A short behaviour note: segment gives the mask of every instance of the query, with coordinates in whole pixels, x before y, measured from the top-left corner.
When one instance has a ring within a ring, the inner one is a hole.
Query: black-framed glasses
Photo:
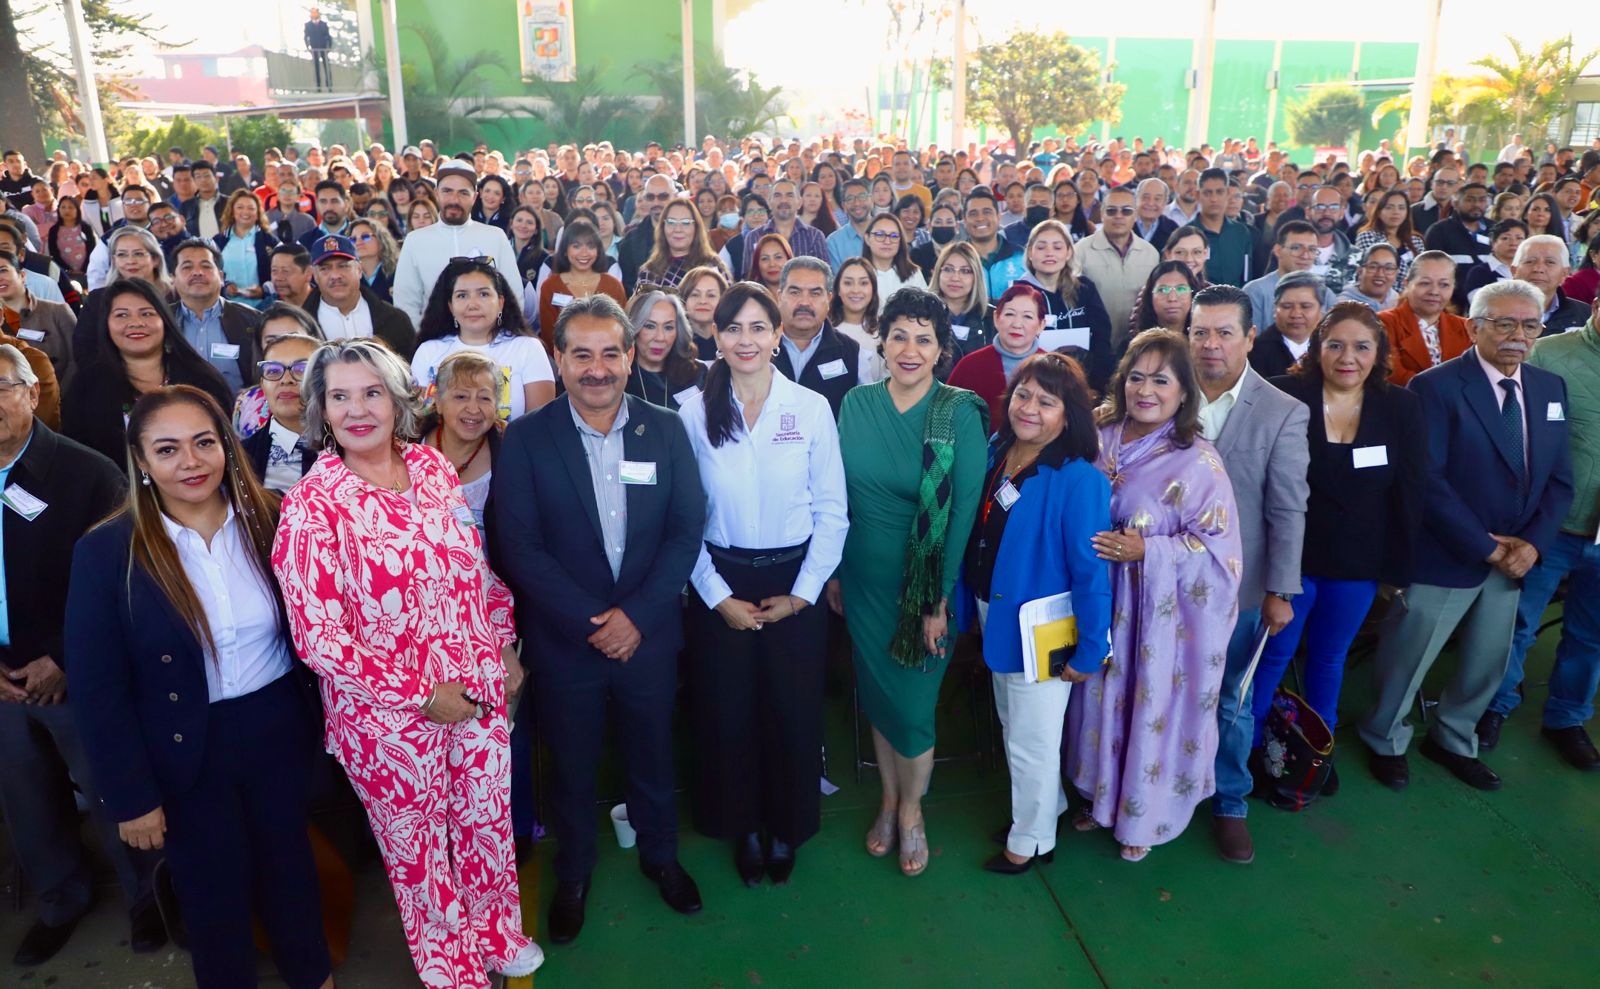
[[[1102,206],[1101,211],[1103,215],[1110,216],[1132,216],[1136,211],[1136,207],[1130,206]]]
[[[495,260],[492,256],[486,255],[480,255],[476,256],[459,256],[450,258],[448,264],[464,264],[484,266],[490,269],[496,269],[496,264]]]
[[[281,380],[287,371],[295,381],[303,380],[308,366],[308,360],[304,359],[288,364],[277,361],[264,360],[256,363],[262,378],[269,381],[276,381]]]

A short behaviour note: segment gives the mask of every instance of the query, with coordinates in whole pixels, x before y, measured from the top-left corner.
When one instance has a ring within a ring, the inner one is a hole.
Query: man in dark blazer
[[[132,912],[131,944],[136,951],[154,951],[167,940],[150,890],[154,856],[135,852],[118,838],[117,824],[93,798],[98,792],[71,714],[64,670],[63,628],[73,546],[83,533],[121,504],[126,481],[122,470],[100,454],[55,433],[34,417],[39,395],[38,380],[20,354],[10,345],[0,347],[0,379],[15,383],[0,394],[0,511],[4,593],[0,602],[0,747],[6,766],[0,773],[0,797],[19,865],[34,894],[36,919],[13,956],[19,966],[41,965],[58,952],[92,904],[92,864],[83,845],[73,790],[75,781],[91,799],[92,815],[102,848],[114,866]]]
[[[1542,330],[1543,296],[1535,286],[1520,280],[1504,280],[1478,290],[1469,316],[1473,347],[1466,353],[1417,375],[1408,385],[1421,398],[1428,434],[1427,507],[1414,550],[1413,577],[1398,623],[1381,638],[1375,666],[1377,700],[1359,727],[1375,778],[1398,791],[1410,782],[1405,754],[1414,730],[1404,721],[1421,683],[1448,638],[1461,626],[1458,668],[1441,694],[1421,752],[1478,790],[1498,790],[1502,780],[1478,759],[1477,724],[1493,697],[1506,670],[1522,580],[1554,538],[1574,496],[1568,440],[1566,385],[1559,376],[1522,362]]]
[[[798,256],[785,263],[780,276],[778,302],[782,318],[782,338],[773,365],[789,379],[827,398],[836,421],[846,393],[857,384],[872,384],[866,359],[857,341],[838,332],[825,320],[832,304],[830,267],[827,262],[808,256]]]
[[[695,458],[682,423],[674,413],[625,395],[635,333],[619,305],[599,293],[565,306],[554,328],[557,366],[567,393],[508,428],[496,460],[488,523],[492,563],[514,590],[542,733],[553,758],[552,824],[558,841],[557,888],[548,923],[553,942],[569,942],[581,931],[595,852],[596,777],[609,702],[614,705],[627,774],[627,818],[638,835],[641,871],[658,884],[664,902],[683,914],[701,909],[700,893],[677,859],[677,819],[673,779],[671,721],[677,686],[677,656],[683,643],[680,596],[701,549],[706,505]]]
[[[343,336],[345,322],[370,326],[371,335],[381,340],[409,362],[417,346],[415,329],[405,311],[383,301],[365,279],[355,255],[355,244],[349,237],[327,234],[315,242],[313,265],[316,271],[316,286],[306,299],[305,310],[317,319],[325,335],[331,340]]]
[[[221,253],[213,242],[200,238],[190,238],[179,245],[174,252],[173,283],[179,301],[173,311],[188,341],[216,369],[235,392],[256,382],[258,375],[258,331],[262,319],[256,309],[221,298],[223,283]]]

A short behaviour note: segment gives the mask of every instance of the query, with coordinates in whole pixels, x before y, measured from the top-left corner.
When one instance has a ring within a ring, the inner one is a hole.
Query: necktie
[[[1510,379],[1503,379],[1498,383],[1505,393],[1501,406],[1502,427],[1511,456],[1513,470],[1516,476],[1519,501],[1519,511],[1526,494],[1526,469],[1524,455],[1523,427],[1521,410],[1516,397],[1517,383]]]

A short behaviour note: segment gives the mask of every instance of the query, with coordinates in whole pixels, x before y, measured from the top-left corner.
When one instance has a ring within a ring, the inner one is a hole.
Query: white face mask
[[[739,225],[740,219],[739,214],[735,213],[724,213],[719,216],[719,226],[726,229],[735,229]]]

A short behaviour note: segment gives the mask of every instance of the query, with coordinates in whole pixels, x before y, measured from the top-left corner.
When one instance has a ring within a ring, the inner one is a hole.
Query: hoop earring
[[[719,360],[723,359],[723,352],[720,348],[715,351],[715,359]]]
[[[781,352],[781,344],[774,348],[772,352],[772,356],[775,357],[779,356]]]
[[[336,448],[337,445],[330,424],[324,423],[323,430],[323,448],[326,449]]]

